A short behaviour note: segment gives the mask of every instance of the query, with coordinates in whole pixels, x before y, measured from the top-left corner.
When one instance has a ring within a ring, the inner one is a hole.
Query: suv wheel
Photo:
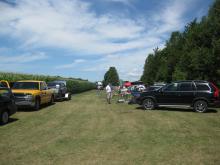
[[[37,98],[35,101],[34,111],[35,110],[39,110],[40,108],[40,100]]]
[[[0,123],[3,124],[4,124],[8,123],[9,117],[9,115],[7,111],[3,111],[0,116]]]
[[[155,107],[155,103],[152,99],[148,98],[147,100],[146,98],[143,102],[143,106],[145,110],[153,110]]]
[[[207,102],[203,100],[199,100],[195,102],[194,105],[194,109],[196,112],[200,112],[201,113],[206,112],[208,107],[207,106]]]

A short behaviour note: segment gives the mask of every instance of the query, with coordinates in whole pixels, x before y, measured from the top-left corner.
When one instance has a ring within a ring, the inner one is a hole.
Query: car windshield
[[[56,86],[58,84],[56,83],[51,82],[51,83],[46,84],[49,86]]]
[[[37,82],[15,82],[12,88],[13,89],[26,89],[39,90],[39,83]]]

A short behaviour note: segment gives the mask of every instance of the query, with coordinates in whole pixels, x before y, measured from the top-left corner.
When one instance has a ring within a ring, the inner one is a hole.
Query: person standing
[[[106,86],[105,90],[106,88],[107,101],[110,105],[111,103],[112,93],[111,84],[110,83]]]

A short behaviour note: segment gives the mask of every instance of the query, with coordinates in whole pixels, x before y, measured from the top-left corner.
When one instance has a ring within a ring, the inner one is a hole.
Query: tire
[[[202,113],[206,112],[208,108],[207,103],[206,101],[202,100],[198,100],[194,103],[194,107],[193,105],[195,111],[201,113]]]
[[[5,110],[1,113],[0,118],[0,123],[3,125],[7,123],[8,123],[9,119],[9,115],[8,111]]]
[[[34,110],[38,111],[40,108],[40,101],[38,97],[35,101]]]
[[[142,106],[143,104],[143,108],[146,110],[153,110],[155,107],[155,103],[152,99],[148,98],[144,100]]]

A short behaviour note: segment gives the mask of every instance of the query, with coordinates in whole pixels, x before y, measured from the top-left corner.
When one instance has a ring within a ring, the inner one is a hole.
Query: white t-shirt
[[[106,87],[106,92],[109,93],[112,91],[110,86],[108,84]]]

